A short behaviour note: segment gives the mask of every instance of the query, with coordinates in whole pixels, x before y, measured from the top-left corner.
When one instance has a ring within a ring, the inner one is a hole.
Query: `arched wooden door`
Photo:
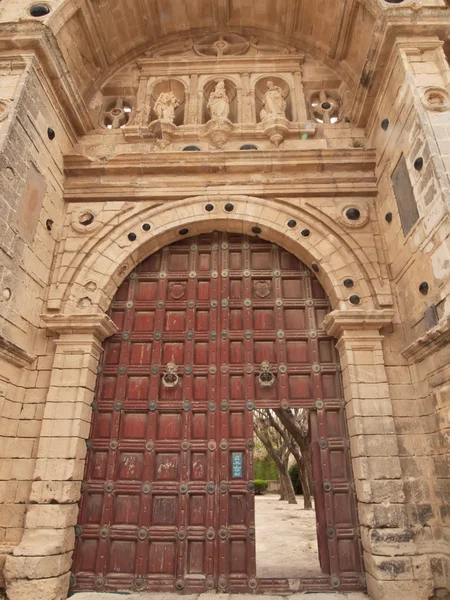
[[[106,342],[98,381],[81,504],[74,562],[73,589],[78,590],[146,590],[197,592],[214,589],[235,592],[274,590],[280,582],[256,581],[255,553],[252,408],[256,407],[304,407],[310,409],[319,540],[324,578],[302,582],[304,589],[357,589],[362,566],[341,391],[334,341],[320,327],[330,306],[318,280],[297,258],[277,246],[253,237],[215,232],[175,243],[144,260],[118,290],[109,312],[120,331]],[[258,376],[265,361],[275,376],[273,385],[262,385]]]

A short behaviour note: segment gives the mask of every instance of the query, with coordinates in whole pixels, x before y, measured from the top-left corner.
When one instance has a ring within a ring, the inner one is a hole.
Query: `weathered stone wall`
[[[0,432],[0,485],[1,495],[0,516],[0,543],[5,553],[20,542],[34,470],[37,445],[48,385],[53,349],[51,340],[40,326],[40,316],[43,311],[55,250],[65,211],[62,200],[63,186],[62,156],[69,148],[68,136],[59,117],[51,88],[42,76],[36,60],[31,56],[6,56],[0,63],[0,88],[6,114],[0,125],[0,311],[0,403],[1,409]],[[47,128],[55,130],[56,136],[51,142]]]
[[[378,148],[377,174],[379,183],[378,216],[382,234],[380,242],[389,265],[397,311],[392,332],[386,335],[384,352],[399,447],[403,491],[398,505],[389,507],[389,517],[383,527],[392,528],[379,532],[380,539],[398,555],[386,569],[386,580],[414,579],[419,572],[433,578],[435,589],[449,589],[449,469],[448,456],[450,352],[449,348],[450,298],[450,178],[449,119],[448,115],[450,74],[439,40],[420,38],[416,40],[399,39],[392,53],[368,130],[371,144]],[[409,194],[408,177],[411,183],[414,203],[404,209],[404,218],[411,219],[405,230],[398,210]],[[404,156],[408,176],[395,188],[395,169]]]

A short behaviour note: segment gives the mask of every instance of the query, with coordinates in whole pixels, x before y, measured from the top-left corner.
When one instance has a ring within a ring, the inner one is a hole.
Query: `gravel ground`
[[[297,497],[298,505],[292,505],[279,501],[278,496],[267,495],[256,497],[256,543],[257,577],[266,578],[270,577],[295,578],[320,575],[321,573],[318,556],[316,531],[315,510],[303,510],[303,497]]]

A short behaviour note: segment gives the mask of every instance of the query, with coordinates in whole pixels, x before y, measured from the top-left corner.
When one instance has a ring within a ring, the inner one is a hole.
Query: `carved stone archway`
[[[90,257],[80,267],[59,270],[60,284],[50,292],[49,307],[63,310],[42,316],[49,332],[58,335],[55,354],[43,421],[29,508],[23,540],[7,560],[5,572],[10,600],[18,600],[35,590],[36,579],[49,600],[62,600],[68,588],[86,446],[92,414],[91,408],[102,341],[117,330],[105,312],[118,286],[137,263],[159,248],[181,237],[180,230],[189,229],[188,234],[197,234],[216,229],[254,234],[251,228],[260,227],[259,235],[287,249],[308,265],[316,264],[320,269],[318,275],[334,309],[324,321],[328,332],[338,339],[352,457],[369,588],[378,594],[378,562],[388,559],[371,533],[385,501],[402,495],[401,473],[383,354],[381,329],[392,321],[394,311],[379,306],[386,305],[385,288],[370,265],[363,268],[358,257],[359,248],[351,249],[348,238],[338,239],[339,225],[326,225],[315,219],[313,211],[298,211],[291,206],[241,197],[233,197],[234,209],[230,215],[224,215],[225,198],[201,198],[187,200],[171,208],[130,208],[117,226],[97,230],[94,244],[85,240],[82,255]],[[342,283],[343,269],[359,283],[362,304],[355,306],[348,301],[348,291]],[[127,239],[127,234],[144,222],[151,223],[151,238],[140,234],[140,243],[135,244]],[[97,287],[87,307],[79,304],[80,292],[86,295],[86,276],[90,282],[95,272]],[[204,208],[212,202],[220,212],[219,218],[211,218]],[[285,224],[291,218],[297,219],[301,226],[286,233]],[[310,230],[312,236],[301,236],[302,227]]]

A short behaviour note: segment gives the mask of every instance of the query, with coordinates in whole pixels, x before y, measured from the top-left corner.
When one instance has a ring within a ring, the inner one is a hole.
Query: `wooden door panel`
[[[344,585],[354,586],[362,567],[346,430],[342,409],[342,395],[334,341],[321,330],[323,319],[330,310],[326,296],[315,276],[294,256],[274,245],[252,237],[217,232],[176,243],[145,259],[118,289],[109,313],[120,331],[107,341],[100,366],[79,519],[74,566],[75,590],[92,589],[99,591],[147,590],[198,592],[215,589],[224,592],[247,592],[257,589],[255,548],[253,462],[253,408],[286,406],[309,408],[320,557],[323,571],[340,577]],[[266,360],[274,372],[274,385],[261,385],[260,372]],[[165,377],[171,362],[175,364],[177,380],[168,385]]]

